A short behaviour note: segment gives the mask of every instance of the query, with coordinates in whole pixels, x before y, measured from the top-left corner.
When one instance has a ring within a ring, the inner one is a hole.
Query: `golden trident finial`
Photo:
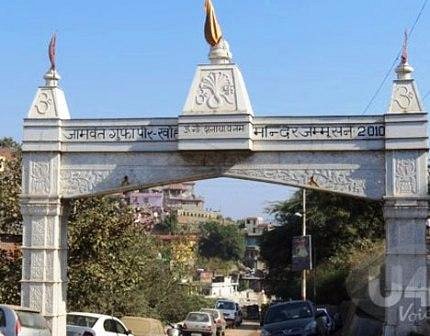
[[[205,22],[205,37],[207,42],[212,46],[218,45],[222,38],[222,33],[221,28],[216,17],[215,10],[211,0],[205,0],[206,19]]]

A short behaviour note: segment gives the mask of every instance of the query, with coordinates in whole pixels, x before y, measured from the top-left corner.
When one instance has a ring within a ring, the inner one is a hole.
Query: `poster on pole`
[[[305,236],[294,236],[292,243],[292,271],[299,271],[308,270],[312,269],[312,249],[311,238],[310,234]]]

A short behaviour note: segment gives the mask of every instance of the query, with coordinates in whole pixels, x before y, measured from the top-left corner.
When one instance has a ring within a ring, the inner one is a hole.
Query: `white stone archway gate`
[[[385,201],[386,237],[386,274],[387,284],[386,335],[406,335],[418,323],[400,319],[399,311],[412,305],[412,312],[416,313],[427,306],[427,278],[425,233],[428,210],[427,170],[428,150],[427,119],[411,74],[413,70],[406,60],[399,65],[388,112],[378,116],[255,117],[241,73],[231,59],[227,44],[223,39],[218,46],[211,48],[210,64],[199,65],[182,113],[176,118],[106,119],[87,120],[70,119],[65,97],[58,85],[59,75],[53,68],[45,76],[46,84],[40,87],[24,122],[22,212],[24,220],[22,296],[22,305],[41,310],[51,323],[54,336],[65,336],[65,323],[67,280],[67,200],[76,197],[122,191],[181,181],[196,180],[223,176],[331,191],[353,196]]]

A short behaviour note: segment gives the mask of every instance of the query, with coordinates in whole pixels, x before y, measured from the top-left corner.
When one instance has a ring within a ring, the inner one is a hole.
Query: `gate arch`
[[[67,217],[66,200],[77,197],[152,186],[173,182],[221,177],[239,178],[335,192],[356,197],[385,200],[387,293],[401,293],[401,301],[386,308],[386,335],[405,335],[415,327],[413,323],[399,319],[399,307],[413,306],[415,312],[427,306],[427,275],[425,233],[428,210],[428,149],[427,114],[423,109],[412,75],[413,68],[404,59],[398,67],[389,109],[383,116],[255,117],[239,67],[232,61],[228,45],[223,39],[218,45],[211,47],[210,63],[198,66],[182,113],[176,118],[104,119],[71,119],[64,94],[58,85],[60,76],[53,66],[45,76],[46,84],[39,88],[24,123],[23,150],[23,186],[21,205],[24,222],[23,255],[22,304],[42,311],[51,323],[53,335],[65,336],[65,323],[67,280]],[[403,270],[403,278],[398,271],[399,267]],[[415,286],[409,286],[413,277]]]

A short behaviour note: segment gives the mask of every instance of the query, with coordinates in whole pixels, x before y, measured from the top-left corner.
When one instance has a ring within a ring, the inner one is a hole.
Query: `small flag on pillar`
[[[205,3],[206,16],[205,25],[205,36],[206,40],[211,46],[215,46],[219,43],[222,38],[222,33],[221,28],[216,17],[215,10],[211,0],[206,0]]]
[[[402,48],[401,59],[401,64],[406,64],[408,61],[408,34],[407,30],[405,30],[404,35],[404,40]]]
[[[49,58],[51,65],[51,70],[55,70],[56,66],[56,33],[54,33],[51,38],[49,45],[48,52]]]

